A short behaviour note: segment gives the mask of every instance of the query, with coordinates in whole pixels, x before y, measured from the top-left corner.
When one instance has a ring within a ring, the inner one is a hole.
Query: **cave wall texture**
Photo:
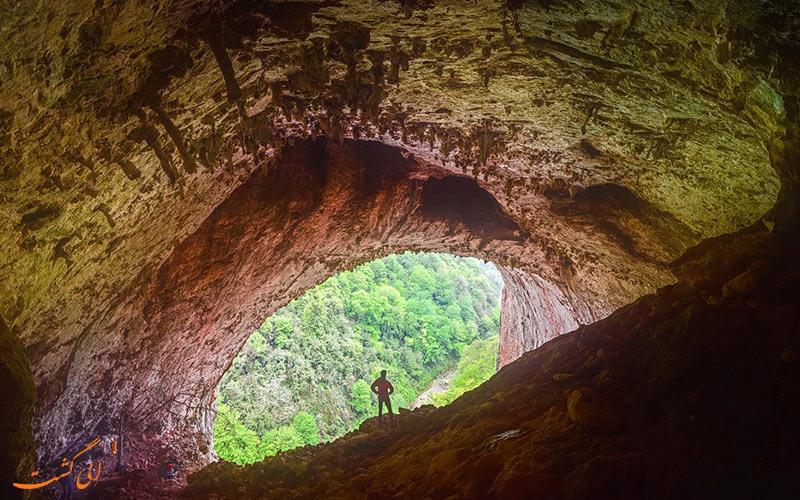
[[[5,481],[0,486],[0,494],[7,499],[23,498],[23,492],[12,486],[10,481],[6,482],[6,478],[23,478],[36,469],[36,452],[33,439],[33,419],[36,400],[36,391],[29,361],[24,346],[17,336],[9,330],[4,321],[0,317],[0,378],[4,383],[3,391],[0,395],[0,476]]]
[[[798,8],[794,2],[699,1],[375,1],[103,1],[9,2],[0,23],[0,177],[3,225],[0,231],[0,315],[27,350],[38,395],[34,424],[40,462],[49,460],[92,435],[110,436],[122,412],[128,415],[130,462],[143,467],[176,450],[197,466],[213,458],[209,411],[217,381],[254,326],[264,317],[332,274],[378,257],[405,250],[441,251],[493,260],[504,275],[501,366],[558,334],[595,320],[675,279],[668,265],[699,241],[742,229],[762,219],[787,246],[798,238],[797,226]]]

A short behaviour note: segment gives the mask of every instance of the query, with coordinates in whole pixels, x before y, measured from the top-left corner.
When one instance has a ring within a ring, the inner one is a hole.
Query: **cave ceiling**
[[[167,1],[9,2],[0,24],[0,184],[2,188],[0,244],[0,313],[28,347],[39,383],[55,374],[92,328],[106,325],[125,296],[150,279],[228,196],[259,172],[268,177],[286,147],[321,136],[334,146],[372,140],[399,149],[420,178],[458,176],[475,179],[515,224],[517,238],[541,252],[497,251],[501,265],[517,267],[565,285],[564,263],[586,281],[580,289],[607,296],[606,307],[617,306],[670,281],[667,264],[701,239],[740,229],[762,217],[775,204],[779,183],[770,163],[769,144],[786,118],[781,84],[767,68],[783,64],[780,53],[770,60],[754,49],[751,40],[778,22],[788,31],[796,20],[762,19],[756,8],[725,1],[473,1]],[[442,250],[486,256],[466,241]],[[307,282],[320,282],[347,258]],[[297,286],[269,307],[303,292]]]

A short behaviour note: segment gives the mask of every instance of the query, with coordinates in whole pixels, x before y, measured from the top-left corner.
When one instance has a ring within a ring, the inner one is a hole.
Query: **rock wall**
[[[13,487],[10,481],[27,482],[31,479],[29,474],[37,469],[32,425],[36,400],[36,390],[30,365],[22,343],[7,327],[4,321],[0,317],[0,378],[3,382],[3,389],[0,395],[0,477],[3,481],[0,485],[0,495],[8,499],[27,498],[27,492]]]
[[[584,324],[589,324],[611,312],[608,308],[595,306],[591,307],[568,288],[565,292],[535,275],[530,275],[517,270],[499,267],[504,283],[501,302],[501,314],[498,369],[515,360],[527,351],[532,350],[561,334],[571,331]]]

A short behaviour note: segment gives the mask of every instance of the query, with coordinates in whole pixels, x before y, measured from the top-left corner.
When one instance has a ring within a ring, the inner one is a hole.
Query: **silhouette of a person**
[[[392,384],[386,379],[386,370],[381,370],[381,376],[372,383],[371,388],[372,392],[378,395],[379,406],[378,415],[380,420],[382,421],[382,413],[383,405],[386,405],[388,414],[390,415],[390,419],[394,418],[391,405],[390,396],[394,391]]]

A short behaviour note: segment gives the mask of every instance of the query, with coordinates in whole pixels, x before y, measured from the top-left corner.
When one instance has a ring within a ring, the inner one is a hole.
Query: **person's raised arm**
[[[391,383],[387,380],[386,382],[388,390],[388,394],[392,394],[394,391],[394,389]]]
[[[373,393],[378,394],[378,380],[375,380],[372,384],[370,388]]]

